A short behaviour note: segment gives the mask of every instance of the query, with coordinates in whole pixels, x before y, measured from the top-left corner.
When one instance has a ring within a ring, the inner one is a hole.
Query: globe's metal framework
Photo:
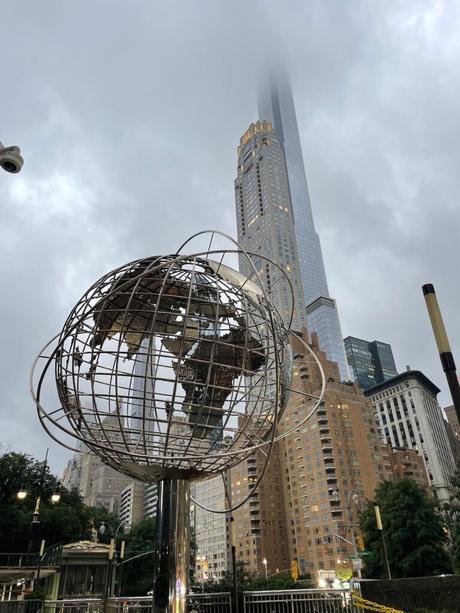
[[[155,589],[155,605],[158,610],[182,610],[187,577],[183,565],[187,552],[187,520],[180,509],[187,506],[189,479],[206,478],[231,468],[259,448],[268,458],[276,437],[276,426],[291,389],[292,363],[288,328],[263,289],[252,256],[238,246],[231,250],[211,250],[191,255],[176,254],[136,260],[105,275],[86,292],[71,312],[60,334],[47,345],[35,361],[31,377],[31,387],[41,423],[54,439],[67,446],[66,434],[83,443],[116,470],[143,481],[162,483],[158,520],[163,552],[158,556]],[[254,273],[249,280],[227,265],[226,260],[236,254],[248,258]],[[322,394],[311,396],[312,404],[303,421],[315,410]],[[58,402],[49,400],[50,384],[55,385]],[[270,261],[284,281],[290,286],[288,278],[277,264]],[[180,533],[171,547],[171,523]],[[44,397],[55,406],[46,411]]]

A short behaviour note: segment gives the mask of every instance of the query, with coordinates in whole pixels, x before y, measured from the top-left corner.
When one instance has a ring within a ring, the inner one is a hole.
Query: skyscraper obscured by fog
[[[330,297],[327,282],[319,237],[315,229],[308,189],[292,91],[286,73],[274,71],[259,90],[259,119],[269,121],[283,149],[285,161],[295,235],[299,260],[298,265],[303,287],[304,303],[306,307],[307,323],[310,332],[317,331],[320,346],[329,359],[337,363],[343,380],[350,379],[343,343],[339,318],[335,301]]]

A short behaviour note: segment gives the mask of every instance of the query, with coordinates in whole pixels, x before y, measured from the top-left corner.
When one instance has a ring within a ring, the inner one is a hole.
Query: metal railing
[[[37,613],[42,610],[43,604],[41,600],[31,600],[20,600],[0,601],[0,613]]]
[[[228,592],[220,592],[218,593],[213,593],[191,594],[187,595],[188,611],[190,613],[232,613],[232,603],[231,594]]]
[[[41,605],[30,611],[30,613],[151,613],[152,607],[152,596],[145,596],[141,597],[124,597],[104,599],[100,598],[90,599],[67,599],[41,602],[36,601]],[[231,595],[227,591],[222,593],[188,594],[187,599],[189,613],[231,613],[232,609]],[[10,604],[19,604],[19,609],[3,610],[0,602],[0,613],[29,613],[26,607],[27,601],[17,601]]]
[[[0,553],[0,567],[9,568],[30,567],[34,567],[38,566],[39,557],[39,553]]]
[[[359,609],[353,604],[350,590],[318,589],[243,592],[243,610],[240,606],[240,613],[358,613]],[[18,601],[0,602],[0,613],[152,613],[152,596],[141,597],[97,598],[68,599],[49,601]],[[227,592],[217,593],[191,594],[187,596],[187,613],[232,613],[232,601],[231,594]]]
[[[40,559],[40,553],[0,553],[0,567],[11,568],[21,568],[25,567],[29,568],[41,566],[42,568],[47,567],[55,567],[60,565],[62,554],[62,543],[58,543],[46,549]]]
[[[357,608],[353,605],[350,592],[349,590],[319,589],[301,589],[297,590],[263,591],[253,592],[243,592],[243,599],[244,613],[357,613]]]

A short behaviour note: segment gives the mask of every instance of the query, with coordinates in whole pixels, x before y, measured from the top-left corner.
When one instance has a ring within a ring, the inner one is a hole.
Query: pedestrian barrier
[[[297,590],[284,590],[276,591],[272,590],[253,592],[244,592],[243,597],[244,609],[244,613],[358,613],[358,610],[354,607],[349,590],[319,589],[301,589]]]
[[[404,613],[404,611],[383,605],[363,598],[358,594],[356,592],[352,592],[351,595],[352,601],[355,607],[362,610],[366,611],[370,611],[380,613]]]
[[[356,591],[327,589],[304,589],[306,590],[254,591],[243,593],[243,613],[364,613],[368,612],[383,613],[406,613],[403,611],[362,598]],[[67,599],[50,601],[30,600],[0,601],[0,613],[152,613],[152,596],[141,597],[132,597],[80,599]],[[187,596],[188,613],[232,613],[232,598],[228,591],[218,593],[203,593],[191,594]]]

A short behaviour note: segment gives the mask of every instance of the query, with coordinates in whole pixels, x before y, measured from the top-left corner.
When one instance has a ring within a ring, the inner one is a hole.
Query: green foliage
[[[451,534],[452,541],[451,546],[451,557],[453,568],[456,573],[460,574],[460,469],[457,470],[451,482],[451,493],[450,504],[445,509]]]
[[[122,595],[130,596],[141,595],[145,595],[153,588],[153,574],[155,539],[155,520],[151,518],[143,520],[131,528],[130,534],[126,537],[125,563],[123,568]],[[129,562],[129,559],[144,553],[147,554]]]
[[[50,473],[48,468],[43,464],[26,455],[17,453],[9,453],[0,456],[0,540],[2,552],[24,552],[28,550],[30,531],[30,526],[37,497],[41,497],[40,512],[40,539],[45,539],[47,547],[59,542],[67,543],[91,538],[92,521],[97,528],[104,521],[113,524],[118,518],[103,509],[96,509],[85,506],[78,492],[69,492],[60,485],[58,479]],[[50,502],[51,495],[58,490],[61,496],[60,501],[54,505]],[[27,497],[23,500],[18,500],[16,496],[20,489],[27,491]],[[40,543],[34,543],[32,550],[37,551]]]
[[[379,505],[388,553],[389,563],[393,578],[436,575],[451,572],[451,565],[446,549],[447,537],[444,527],[444,520],[424,488],[409,478],[396,481],[389,481],[379,484],[375,494],[375,502],[369,502],[365,510],[361,513],[360,522],[364,534],[365,548],[371,552],[366,559],[365,574],[367,578],[385,578],[385,573],[381,532],[377,530],[374,508],[374,504]]]
[[[195,577],[196,557],[198,550],[195,531],[191,527],[190,534],[190,576],[189,574],[190,585],[193,585],[195,581]]]
[[[239,592],[247,591],[268,590],[299,589],[312,586],[304,582],[294,582],[289,572],[271,576],[266,579],[264,576],[256,575],[250,572],[243,561],[239,560],[236,564],[237,583]],[[205,582],[204,587],[204,592],[212,592],[233,591],[233,574],[231,568],[225,572],[220,582]],[[193,588],[194,591],[200,591],[203,587],[200,585]]]

